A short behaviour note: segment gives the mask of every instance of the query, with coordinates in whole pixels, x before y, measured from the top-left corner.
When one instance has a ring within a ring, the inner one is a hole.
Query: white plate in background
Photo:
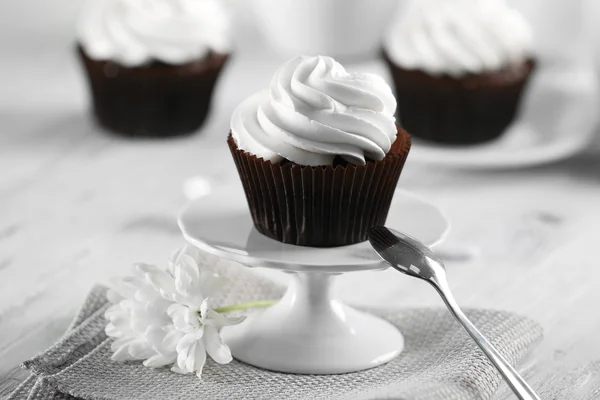
[[[519,116],[500,138],[488,143],[469,146],[443,146],[414,139],[409,158],[411,163],[422,163],[467,169],[507,169],[534,166],[555,162],[569,157],[584,150],[593,140],[600,109],[598,98],[598,78],[592,64],[557,65],[545,67],[538,67],[533,76],[523,99]]]

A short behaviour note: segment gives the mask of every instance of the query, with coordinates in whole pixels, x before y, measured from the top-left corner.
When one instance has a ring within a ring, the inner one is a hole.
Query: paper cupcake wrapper
[[[368,162],[363,166],[347,165],[310,167],[291,163],[271,163],[239,149],[230,134],[228,143],[243,186],[249,207],[256,229],[263,234],[278,241],[296,245],[316,247],[333,247],[353,244],[367,240],[367,232],[371,227],[385,223],[396,186],[410,149],[410,135],[399,128],[398,137],[391,152],[381,161]]]
[[[168,65],[156,62],[146,66],[136,67],[124,67],[110,61],[91,60],[79,46],[78,53],[85,69],[91,91],[93,111],[98,123],[109,130],[127,136],[173,136],[194,132],[201,126],[209,111],[213,89],[220,73],[229,56],[214,54],[205,59],[182,65]]]
[[[499,137],[516,117],[521,98],[534,66],[533,60],[511,70],[505,70],[491,73],[454,78],[449,76],[432,76],[417,70],[408,70],[398,67],[386,56],[396,89],[398,119],[402,127],[409,131],[413,137],[444,144],[473,144],[486,142]]]

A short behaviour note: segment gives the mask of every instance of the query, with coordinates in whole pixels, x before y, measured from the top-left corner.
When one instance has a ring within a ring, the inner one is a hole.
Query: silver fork
[[[381,226],[372,228],[369,233],[369,241],[378,254],[395,269],[403,273],[426,281],[436,289],[452,314],[468,333],[504,378],[515,394],[522,400],[541,400],[534,391],[518,373],[471,322],[459,307],[449,287],[443,262],[427,247],[414,238],[396,231]]]

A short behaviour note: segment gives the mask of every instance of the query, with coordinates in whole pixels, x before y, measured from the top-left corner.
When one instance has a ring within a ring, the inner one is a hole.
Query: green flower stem
[[[270,306],[276,303],[276,300],[259,300],[261,301],[256,301],[238,304],[220,307],[213,310],[219,313],[225,313],[233,311],[249,309],[249,308],[266,307]]]

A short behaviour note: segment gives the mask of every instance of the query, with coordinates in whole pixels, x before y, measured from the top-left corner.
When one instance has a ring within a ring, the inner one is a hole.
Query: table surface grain
[[[95,284],[126,273],[133,261],[161,262],[183,242],[175,217],[200,178],[214,186],[238,179],[225,143],[231,111],[240,100],[264,86],[281,59],[264,51],[238,51],[220,80],[209,119],[199,133],[188,137],[168,140],[128,140],[112,136],[96,128],[89,115],[87,92],[73,48],[71,25],[76,11],[69,9],[52,21],[52,33],[20,31],[18,25],[4,24],[0,32],[4,38],[7,28],[28,37],[18,45],[7,39],[1,41],[5,55],[0,67],[0,397],[7,394],[25,375],[14,367],[52,344],[61,336],[88,291]],[[399,185],[437,203],[452,221],[452,232],[440,251],[447,253],[450,284],[461,306],[511,310],[538,320],[545,330],[545,338],[528,363],[535,372],[547,365],[558,366],[566,371],[588,366],[600,357],[600,263],[597,256],[600,219],[600,155],[590,152],[551,166],[504,172],[467,172],[408,162]],[[349,273],[339,278],[338,291],[347,302],[375,306],[443,306],[436,293],[422,283],[389,271]],[[382,65],[375,61],[364,67],[385,73]],[[251,43],[259,38],[248,34],[243,39]],[[473,256],[465,258],[451,252],[468,252]],[[45,8],[43,1],[28,1]]]

